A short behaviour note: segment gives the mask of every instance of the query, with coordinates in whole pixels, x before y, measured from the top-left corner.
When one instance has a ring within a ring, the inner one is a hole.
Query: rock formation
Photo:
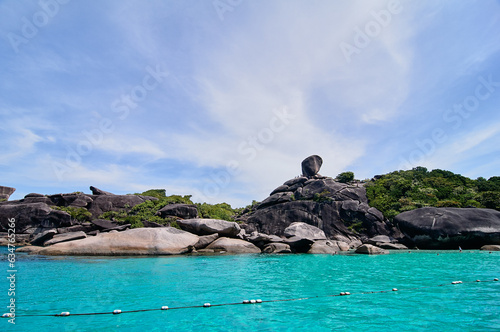
[[[431,207],[425,207],[420,209],[404,212],[397,215],[394,220],[400,229],[418,248],[425,249],[457,249],[459,246],[463,248],[477,249],[484,245],[495,245],[500,244],[500,212],[492,209],[466,208],[457,208],[445,207],[441,208]]]
[[[3,200],[8,200],[10,196],[14,193],[16,189],[11,187],[1,186],[0,187],[0,201]]]
[[[348,242],[378,235],[390,235],[395,238],[401,238],[401,234],[388,221],[379,210],[369,206],[364,186],[360,183],[347,184],[338,182],[332,178],[319,175],[318,172],[323,160],[318,156],[312,156],[305,159],[302,163],[303,176],[289,180],[271,192],[270,196],[239,218],[245,223],[244,227],[248,234],[254,231],[283,237],[286,228],[294,222],[302,222],[316,227],[323,231],[328,239],[338,240]]]

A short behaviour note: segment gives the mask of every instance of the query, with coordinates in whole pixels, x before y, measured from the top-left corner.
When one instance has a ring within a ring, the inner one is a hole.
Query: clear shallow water
[[[500,331],[500,282],[472,282],[477,279],[490,280],[500,277],[500,252],[456,251],[415,251],[376,256],[354,255],[270,255],[150,257],[123,258],[95,257],[51,257],[17,254],[16,293],[16,314],[54,314],[66,311],[73,313],[110,312],[115,309],[128,310],[197,305],[240,302],[246,299],[272,300],[319,296],[313,299],[282,302],[107,315],[58,317],[17,317],[15,327],[8,323],[7,319],[0,319],[0,330],[11,331],[240,331],[249,329],[263,331],[485,331]],[[1,247],[2,258],[0,271],[6,276],[0,279],[0,304],[6,313],[9,299],[8,292],[6,249]],[[358,294],[364,292],[387,290],[398,288],[397,292]],[[327,297],[345,291],[351,292],[351,296]],[[462,280],[464,284],[450,285],[454,280]]]

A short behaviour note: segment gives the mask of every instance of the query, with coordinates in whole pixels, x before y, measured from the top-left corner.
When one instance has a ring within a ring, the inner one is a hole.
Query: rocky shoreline
[[[362,254],[387,254],[388,250],[429,249],[469,249],[500,250],[500,212],[492,209],[470,208],[422,208],[401,213],[390,222],[378,209],[370,207],[363,183],[341,183],[332,178],[318,174],[323,160],[318,156],[311,156],[302,161],[302,175],[286,182],[272,191],[267,199],[247,209],[233,221],[199,218],[199,212],[195,205],[174,203],[162,207],[155,213],[158,217],[176,221],[177,228],[143,219],[144,228],[130,228],[130,225],[99,218],[104,213],[112,211],[128,211],[137,205],[158,198],[141,195],[116,195],[91,186],[92,194],[76,193],[49,195],[29,194],[20,200],[8,201],[9,196],[14,192],[14,188],[0,187],[0,193],[5,200],[0,203],[0,245],[27,245],[17,251],[46,255],[143,255],[288,253],[332,254],[350,250]],[[64,208],[80,209],[89,215],[89,222],[78,222]],[[8,242],[14,238],[8,235],[15,232],[15,242]],[[10,227],[15,219],[15,229]]]

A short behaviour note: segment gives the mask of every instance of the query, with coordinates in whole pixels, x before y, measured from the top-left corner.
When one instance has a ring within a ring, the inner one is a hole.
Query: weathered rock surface
[[[213,242],[207,246],[207,249],[212,249],[218,251],[223,251],[227,253],[237,254],[252,253],[260,253],[261,251],[260,249],[251,243],[243,240],[224,237],[221,237]]]
[[[36,235],[31,242],[32,245],[39,246],[43,245],[45,242],[51,239],[57,234],[57,230],[55,229],[48,229],[50,230],[46,230]]]
[[[178,220],[177,222],[181,229],[199,235],[207,235],[217,233],[221,236],[231,237],[235,237],[239,234],[241,229],[239,225],[235,222],[231,222],[223,220],[215,219],[187,219],[185,220]]]
[[[312,155],[303,160],[301,164],[302,168],[302,172],[303,176],[308,177],[312,177],[316,175],[319,171],[322,165],[323,161],[321,157],[317,155]]]
[[[86,238],[88,236],[82,231],[79,231],[75,232],[70,232],[62,234],[55,234],[51,239],[44,242],[42,246],[49,246],[58,243],[77,240],[80,239]]]
[[[69,193],[67,194],[56,194],[48,196],[48,197],[55,205],[60,206],[69,207],[84,208],[88,208],[93,201],[90,195],[88,195],[81,193]]]
[[[263,248],[262,252],[265,253],[292,253],[291,249],[289,245],[284,243],[269,243]]]
[[[127,230],[122,232],[106,233],[100,234],[94,237],[88,237],[84,239],[60,243],[47,247],[39,251],[39,254],[46,255],[170,255],[181,254],[189,252],[199,240],[198,236],[187,232],[170,227],[163,227],[161,228],[139,228]]]
[[[93,186],[90,186],[90,190],[91,190],[93,195],[114,195],[113,193],[102,190]]]
[[[209,244],[213,242],[220,237],[219,236],[217,233],[215,233],[210,235],[199,236],[199,240],[194,246],[197,250],[206,248]]]
[[[312,245],[308,252],[308,253],[313,254],[336,254],[340,249],[337,244],[333,241],[325,240],[321,240],[319,241],[315,241]]]
[[[8,200],[10,196],[14,193],[16,189],[11,187],[4,186],[0,186],[0,200],[4,200],[2,199]]]
[[[500,251],[500,245],[485,245],[481,247],[480,250],[489,251]]]
[[[164,218],[172,216],[178,217],[184,219],[193,219],[198,217],[198,213],[196,205],[188,204],[169,204],[162,208],[157,213],[160,217]]]
[[[72,226],[71,216],[66,212],[57,210],[53,210],[50,206],[44,203],[14,203],[14,200],[12,205],[11,202],[4,202],[8,204],[0,204],[0,228],[5,231],[8,229],[8,221],[10,218],[14,218],[16,222],[15,223],[16,234],[27,233],[32,234],[36,229],[43,228],[54,228]]]
[[[376,255],[377,254],[388,254],[389,252],[390,251],[368,244],[363,244],[355,250],[355,253],[364,254]]]
[[[102,213],[110,211],[119,211],[123,210],[128,211],[133,207],[138,204],[142,203],[149,200],[157,200],[157,198],[147,196],[137,195],[99,195],[97,196],[93,196],[93,201],[89,204],[88,209],[92,214],[92,218],[98,218]]]
[[[425,249],[455,249],[460,246],[466,249],[477,249],[486,244],[500,244],[500,212],[492,209],[468,208],[442,208],[427,207],[401,213],[395,217],[395,222],[406,236],[413,241],[418,248]]]
[[[303,222],[293,222],[284,230],[284,234],[287,238],[294,237],[313,240],[313,241],[318,240],[326,240],[326,236],[324,232],[320,229],[316,227]]]

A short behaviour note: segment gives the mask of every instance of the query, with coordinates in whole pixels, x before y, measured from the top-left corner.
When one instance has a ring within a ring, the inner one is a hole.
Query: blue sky
[[[19,199],[32,192],[47,194],[78,191],[89,193],[90,185],[122,195],[162,187],[170,194],[193,194],[193,201],[228,202],[236,208],[267,197],[271,190],[301,173],[300,163],[307,156],[318,153],[324,161],[320,174],[335,177],[338,173],[350,170],[360,179],[417,166],[445,169],[473,178],[500,176],[500,1],[275,1],[254,0],[176,1],[111,1],[53,0],[31,1],[3,0],[0,5],[0,185],[18,188],[11,199]]]

